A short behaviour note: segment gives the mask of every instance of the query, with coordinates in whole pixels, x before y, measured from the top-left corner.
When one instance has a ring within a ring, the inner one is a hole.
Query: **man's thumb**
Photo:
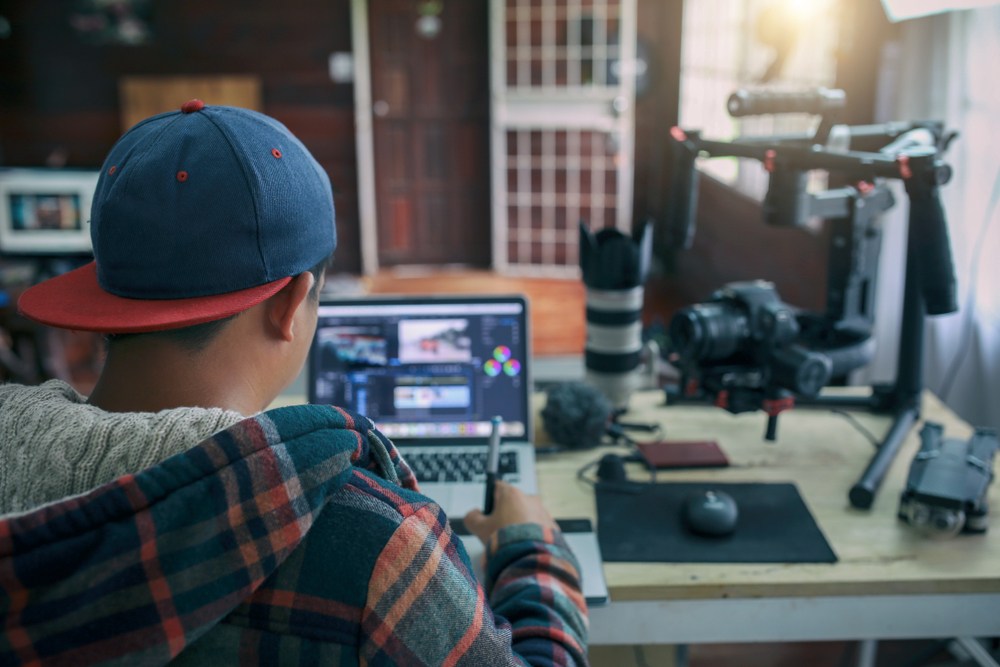
[[[474,528],[483,524],[486,520],[486,516],[479,508],[473,508],[465,516],[463,520],[467,529],[471,532],[476,532]]]

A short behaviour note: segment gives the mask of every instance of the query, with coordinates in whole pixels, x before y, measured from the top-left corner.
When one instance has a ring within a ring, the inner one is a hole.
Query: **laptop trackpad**
[[[420,491],[433,500],[445,511],[449,518],[460,519],[470,510],[476,508],[482,509],[485,496],[485,484],[449,483],[432,483],[422,482],[420,486]]]

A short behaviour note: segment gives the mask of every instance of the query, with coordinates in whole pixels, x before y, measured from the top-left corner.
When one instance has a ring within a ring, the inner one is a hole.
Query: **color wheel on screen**
[[[496,377],[502,374],[512,377],[519,375],[521,371],[521,364],[519,360],[512,358],[512,351],[507,345],[497,345],[493,351],[492,358],[487,360],[484,364],[483,370],[489,377]]]

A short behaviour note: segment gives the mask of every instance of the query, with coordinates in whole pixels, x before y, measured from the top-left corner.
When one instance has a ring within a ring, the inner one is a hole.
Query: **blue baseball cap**
[[[208,105],[193,99],[176,111],[149,117],[126,132],[110,150],[97,183],[90,217],[94,262],[31,287],[19,298],[18,307],[25,316],[44,324],[76,330],[118,333],[160,331],[214,321],[243,311],[269,298],[302,272],[307,271],[331,255],[336,246],[335,215],[329,177],[305,147],[283,124],[259,112],[233,107]]]

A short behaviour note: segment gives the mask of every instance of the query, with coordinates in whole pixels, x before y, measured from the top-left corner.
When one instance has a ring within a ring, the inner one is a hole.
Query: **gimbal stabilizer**
[[[802,226],[815,217],[831,221],[826,314],[811,320],[813,339],[850,340],[852,348],[870,336],[874,304],[874,290],[880,232],[874,224],[876,216],[895,204],[886,179],[902,179],[910,204],[903,308],[896,378],[892,384],[874,386],[868,397],[798,396],[799,404],[865,408],[894,414],[893,424],[858,482],[849,491],[851,505],[867,509],[907,433],[919,418],[922,388],[922,353],[925,316],[951,313],[957,310],[956,282],[946,221],[938,188],[950,180],[952,170],[940,157],[955,135],[944,132],[942,122],[903,122],[864,126],[835,125],[834,116],[844,103],[843,92],[821,89],[807,93],[734,93],[727,105],[732,116],[793,112],[823,114],[816,134],[742,138],[729,142],[704,140],[697,131],[672,128],[670,141],[674,151],[674,179],[666,225],[675,244],[687,249],[693,238],[698,191],[697,157],[732,156],[759,160],[771,176],[762,209],[766,223],[779,226]],[[808,170],[825,170],[852,184],[814,194],[805,190]],[[789,401],[773,401],[775,387],[770,387],[756,406],[769,414],[768,435],[773,439],[777,413],[791,405]],[[679,354],[682,370],[699,371],[699,360],[685,359]],[[701,395],[727,408],[717,382],[710,396]],[[668,403],[684,398],[668,393]],[[836,344],[824,351],[837,353]]]

